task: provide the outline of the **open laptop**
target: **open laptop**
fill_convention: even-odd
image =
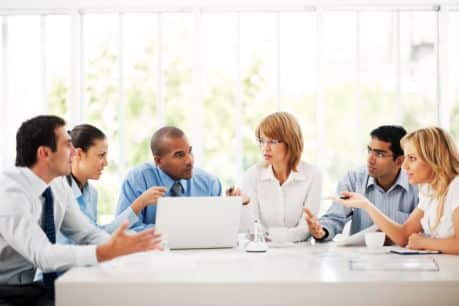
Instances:
[[[164,197],[158,199],[156,218],[156,229],[164,235],[170,249],[188,249],[211,248],[228,248],[237,246],[237,241],[241,210],[242,197]]]

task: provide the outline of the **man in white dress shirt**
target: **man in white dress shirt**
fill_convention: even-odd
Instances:
[[[120,256],[141,251],[160,249],[160,237],[151,229],[132,235],[126,233],[127,223],[123,224],[111,237],[105,232],[90,223],[80,210],[71,190],[63,177],[70,172],[71,162],[74,151],[70,138],[65,129],[65,120],[55,116],[38,116],[23,123],[17,132],[16,167],[0,173],[0,305],[53,305],[54,293],[54,281],[58,272],[77,266],[93,265]],[[63,245],[55,244],[55,232],[60,230],[80,245]],[[33,282],[35,272],[38,267],[44,272],[44,284]]]

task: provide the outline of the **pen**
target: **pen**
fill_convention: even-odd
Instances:
[[[341,195],[340,197],[339,195],[339,199],[346,200],[351,198],[349,196],[345,196]],[[330,197],[324,197],[326,198],[321,198],[321,200],[334,200]]]

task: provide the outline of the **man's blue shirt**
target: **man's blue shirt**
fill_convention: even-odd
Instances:
[[[165,187],[167,191],[165,196],[171,196],[171,188],[175,181],[157,166],[151,163],[145,163],[134,168],[128,173],[122,184],[120,195],[116,212],[117,215],[121,214],[146,190],[154,186],[160,186]],[[222,192],[222,187],[220,182],[217,178],[198,168],[193,168],[193,174],[191,178],[186,180],[182,179],[180,182],[183,188],[183,196],[220,196]],[[140,212],[138,216],[138,221],[129,227],[137,232],[156,224],[156,205],[149,205]]]

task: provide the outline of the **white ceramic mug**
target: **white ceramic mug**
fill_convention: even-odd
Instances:
[[[269,228],[268,233],[269,231],[269,236],[272,242],[277,243],[283,243],[288,242],[288,229],[285,227],[271,227],[273,228]]]
[[[371,249],[375,249],[383,247],[385,240],[385,233],[383,232],[366,232],[364,236],[366,246]]]

